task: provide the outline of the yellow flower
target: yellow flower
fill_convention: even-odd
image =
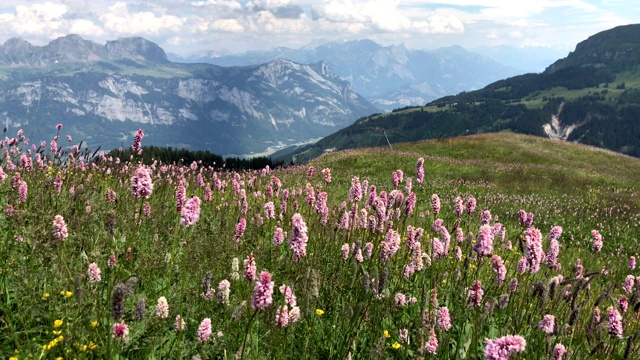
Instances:
[[[48,292],[44,292],[43,295],[43,299],[45,299],[49,298],[50,294]]]
[[[59,330],[58,331],[54,330],[53,333],[55,335],[59,335],[63,332]]]
[[[98,321],[93,321],[90,323],[91,327],[95,328],[98,327],[99,324]]]
[[[67,297],[71,297],[73,294],[74,293],[70,291],[66,291],[65,293],[64,291],[64,296]]]
[[[53,327],[56,328],[58,328],[63,325],[64,322],[61,320],[55,320],[54,323]]]
[[[389,332],[387,331],[389,330],[384,330],[384,331],[383,333],[385,338],[389,338],[390,336]]]
[[[61,357],[57,357],[57,358],[54,359],[56,360],[65,360]]]
[[[92,341],[90,341],[88,347],[89,345],[89,349],[92,350],[96,349],[99,346]]]
[[[18,360],[18,358],[16,357],[10,357],[9,360]]]
[[[447,284],[447,280],[445,279],[443,279],[442,282],[443,285],[446,285]]]
[[[397,350],[398,349],[402,346],[397,342],[395,342],[392,344],[392,348]]]
[[[316,311],[315,311],[318,316],[320,316],[324,315],[325,312],[321,309],[316,309]]]

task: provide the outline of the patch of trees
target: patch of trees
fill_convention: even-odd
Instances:
[[[198,162],[200,166],[210,166],[217,169],[240,170],[258,170],[267,167],[274,168],[284,166],[284,161],[276,161],[267,156],[262,156],[249,158],[231,157],[224,158],[220,155],[212,153],[209,151],[197,150],[193,151],[182,148],[178,149],[170,147],[144,146],[141,154],[135,154],[132,149],[112,150],[109,155],[118,157],[123,160],[128,160],[133,156],[134,159],[140,160],[145,164],[150,164],[157,160],[163,163],[168,164],[176,163],[188,165],[194,162]]]

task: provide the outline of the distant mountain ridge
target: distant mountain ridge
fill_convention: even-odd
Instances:
[[[211,52],[191,57],[170,56],[173,61],[210,63],[222,66],[243,66],[265,62],[275,59],[287,59],[301,63],[315,63],[319,61],[326,61],[336,74],[342,78],[351,82],[355,91],[362,95],[373,104],[381,109],[389,110],[412,105],[421,105],[443,96],[480,88],[496,80],[521,73],[517,70],[505,66],[484,56],[467,51],[461,47],[454,46],[433,51],[409,50],[402,44],[390,46],[382,46],[370,40],[363,40],[326,43],[318,46],[295,49],[281,47],[268,51],[255,51],[234,55],[228,55]]]
[[[168,62],[165,52],[156,44],[140,37],[124,38],[108,42],[104,45],[100,45],[91,41],[85,40],[79,36],[73,34],[55,39],[45,46],[34,46],[20,38],[13,38],[0,45],[0,66],[47,66],[57,62],[74,63],[84,63],[100,61],[129,60],[162,63]]]
[[[147,135],[144,140],[147,145],[168,146],[207,150],[224,155],[258,154],[275,148],[320,138],[350,124],[358,118],[378,110],[352,90],[350,82],[339,79],[324,62],[305,65],[286,60],[275,60],[267,63],[243,67],[224,67],[208,64],[180,64],[169,61],[164,51],[158,45],[141,38],[124,38],[98,45],[74,34],[54,40],[46,46],[34,46],[21,39],[11,39],[0,47],[0,122],[11,130],[23,129],[25,134],[34,141],[51,139],[54,125],[63,122],[65,132],[93,147],[100,145],[105,149],[130,146],[134,132],[142,127]]]
[[[509,131],[577,142],[640,157],[640,23],[614,28],[594,35],[579,43],[568,56],[553,63],[543,73],[521,75],[494,82],[482,89],[444,97],[429,103],[424,107],[410,107],[388,114],[368,116],[314,144],[295,149],[289,149],[273,155],[278,158],[293,159],[299,162],[308,160],[330,150],[385,145],[388,138],[391,144],[425,139],[442,138],[479,133]]]

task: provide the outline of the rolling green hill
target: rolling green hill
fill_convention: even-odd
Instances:
[[[325,138],[315,144],[279,153],[274,156],[296,162],[304,162],[327,151],[370,146],[392,145],[403,142],[480,133],[506,131],[554,138],[596,146],[638,157],[640,153],[640,25],[629,25],[615,28],[592,36],[577,45],[575,51],[550,66],[542,74],[526,74],[495,82],[480,90],[444,97],[429,103],[422,107],[408,107],[385,114],[377,114],[362,118],[352,125]]]

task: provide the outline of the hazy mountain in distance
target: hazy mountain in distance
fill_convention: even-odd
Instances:
[[[503,45],[501,46],[489,46],[477,47],[470,50],[476,53],[483,55],[496,61],[504,65],[517,69],[523,73],[539,73],[545,70],[554,61],[567,55],[568,51],[539,46],[537,47],[520,47]]]
[[[354,90],[380,109],[388,110],[413,105],[420,105],[443,96],[481,88],[491,82],[506,77],[515,75],[521,72],[482,55],[468,51],[457,45],[432,51],[412,50],[406,48],[404,44],[382,46],[373,41],[365,40],[330,42],[315,46],[308,46],[298,49],[283,47],[276,48],[266,51],[254,51],[226,56],[206,56],[172,57],[173,61],[210,63],[223,66],[243,66],[260,63],[279,58],[291,60],[300,63],[314,63],[320,61],[326,61],[334,72],[340,77],[352,83]]]

